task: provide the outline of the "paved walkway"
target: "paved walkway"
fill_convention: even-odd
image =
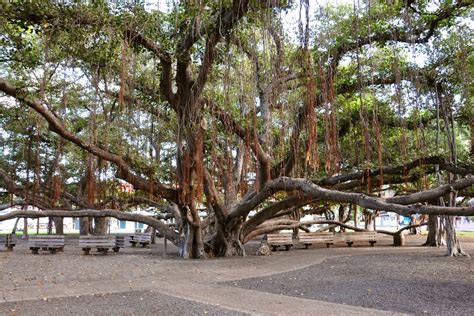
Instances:
[[[1,290],[0,305],[29,300],[41,300],[45,301],[55,298],[73,298],[91,295],[99,295],[137,291],[148,291],[191,301],[220,307],[230,311],[261,315],[374,315],[397,314],[392,312],[274,294],[221,285],[218,283],[246,278],[264,276],[295,270],[321,263],[326,259],[344,256],[383,253],[432,251],[433,249],[414,247],[393,248],[389,247],[322,248],[306,250],[293,250],[289,252],[278,252],[270,256],[262,257],[250,256],[243,258],[229,258],[209,260],[184,260],[150,254],[154,250],[125,248],[121,254],[102,256],[96,255],[84,257],[71,245],[66,248],[64,253],[55,255],[43,254],[36,256],[30,255],[25,247],[21,245],[12,253],[0,252]]]

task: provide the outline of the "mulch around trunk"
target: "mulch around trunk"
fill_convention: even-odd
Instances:
[[[307,268],[260,278],[252,278],[224,283],[229,285],[266,292],[317,300],[421,315],[429,314],[436,315],[474,315],[474,270],[471,258],[448,258],[437,252],[431,252],[386,254],[356,255],[327,259],[322,263]]]

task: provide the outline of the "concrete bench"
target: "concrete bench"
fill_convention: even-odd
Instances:
[[[130,242],[132,245],[132,247],[135,247],[137,243],[138,244],[142,245],[142,247],[145,247],[151,243],[151,234],[145,233],[136,233],[130,236]]]
[[[344,242],[346,241],[346,237],[345,232],[338,232],[334,233],[334,243],[340,242]]]
[[[50,251],[52,255],[58,251],[63,251],[65,243],[65,235],[36,235],[34,236],[29,236],[28,243],[29,247],[33,254],[38,254],[39,249],[46,251]]]
[[[294,242],[293,241],[292,234],[267,234],[267,244],[271,247],[273,251],[276,251],[279,246],[284,246],[287,251],[292,247]]]
[[[300,233],[299,238],[299,242],[300,244],[304,244],[307,250],[312,244],[325,244],[329,248],[334,242],[334,234],[330,232],[321,233]]]
[[[371,232],[355,232],[350,234],[346,234],[344,235],[345,241],[350,248],[354,242],[369,242],[372,247],[373,247],[376,242],[377,236],[377,232],[373,231]]]
[[[4,235],[0,235],[0,244],[3,244],[7,249],[7,251],[12,251],[17,241],[17,236],[14,234],[8,234]]]
[[[125,236],[117,236],[116,234],[115,238],[116,246],[115,248],[117,249],[116,252],[118,252],[120,248],[124,248],[125,246]],[[115,252],[115,249],[114,250]]]
[[[91,248],[96,248],[98,252],[106,254],[110,248],[115,252],[118,252],[120,248],[124,246],[124,237],[118,236],[109,236],[79,236],[79,247],[83,249],[84,255],[89,255]]]

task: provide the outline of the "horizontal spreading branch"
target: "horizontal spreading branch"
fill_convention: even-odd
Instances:
[[[424,22],[417,27],[409,31],[402,27],[394,27],[379,31],[363,37],[357,37],[351,42],[337,46],[331,51],[332,59],[330,69],[335,70],[344,56],[348,53],[366,45],[374,43],[384,43],[392,41],[394,42],[415,43],[421,44],[428,43],[431,38],[435,35],[436,30],[438,30],[443,21],[447,21],[461,14],[472,7],[472,1],[468,0],[460,0],[452,4],[451,0],[449,5],[442,6],[428,18],[428,16],[423,17]]]
[[[155,192],[164,198],[173,201],[177,201],[177,191],[154,181],[149,181],[131,172],[130,167],[121,156],[110,152],[102,148],[84,140],[67,129],[59,118],[49,109],[38,101],[29,97],[27,92],[12,85],[0,78],[0,90],[8,95],[13,97],[27,105],[43,117],[49,123],[49,129],[65,139],[70,141],[85,150],[96,156],[115,164],[118,169],[116,175],[120,178],[132,184],[135,188],[143,190],[147,192]]]
[[[120,220],[124,220],[144,223],[153,227],[165,236],[169,240],[175,244],[178,244],[179,240],[178,234],[161,221],[149,216],[147,216],[136,214],[132,214],[110,209],[97,210],[85,209],[83,210],[44,210],[38,211],[24,210],[14,211],[0,216],[0,221],[3,221],[15,218],[32,218],[55,217],[112,217]]]
[[[387,234],[392,236],[396,236],[401,234],[404,230],[406,230],[419,227],[428,225],[428,222],[422,222],[422,223],[410,225],[404,227],[394,232],[387,231],[383,230],[377,230],[378,233],[382,233]]]
[[[314,200],[307,197],[303,195],[295,195],[281,201],[272,204],[263,209],[256,213],[254,217],[245,222],[242,229],[244,235],[248,234],[252,231],[258,226],[268,220],[272,218],[276,215],[282,210],[291,208],[292,209],[305,205]]]
[[[42,194],[38,194],[31,189],[26,186],[24,187],[17,186],[14,180],[10,177],[6,171],[0,168],[0,183],[3,183],[7,193],[22,198],[14,201],[8,205],[12,206],[19,205],[17,206],[29,205],[33,205],[39,208],[47,208],[51,206],[52,202],[50,198]]]
[[[441,157],[435,156],[430,157],[425,157],[414,160],[404,165],[394,166],[384,166],[381,168],[370,170],[358,171],[350,173],[346,173],[321,180],[316,182],[322,186],[333,186],[348,181],[361,179],[365,179],[369,176],[376,176],[382,173],[385,175],[401,175],[408,172],[413,169],[419,167],[423,167],[429,165],[439,165],[440,168],[455,174],[465,176],[469,174],[474,174],[474,169],[461,167],[448,162]]]
[[[474,176],[470,175],[466,177],[450,184],[442,185],[436,188],[404,196],[388,198],[382,198],[372,197],[362,193],[352,193],[333,190],[323,188],[305,179],[299,178],[281,177],[267,183],[257,195],[236,205],[229,216],[231,218],[246,216],[250,210],[255,208],[273,194],[280,191],[292,192],[293,191],[299,191],[312,198],[342,203],[350,203],[369,209],[399,213],[401,215],[421,214],[438,215],[452,215],[469,216],[474,215],[474,207],[444,207],[429,205],[424,205],[420,203],[432,200],[454,191],[474,186]]]

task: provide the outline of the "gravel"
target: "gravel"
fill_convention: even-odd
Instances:
[[[220,307],[166,295],[150,291],[132,291],[118,293],[48,299],[6,303],[0,304],[0,314],[13,315],[249,315],[236,311],[230,310]]]
[[[323,263],[306,268],[285,273],[277,274],[268,277],[252,278],[223,283],[247,289],[317,300],[407,313],[419,315],[474,315],[474,272],[471,258],[450,258],[442,256],[439,252],[420,252],[411,253],[358,255],[327,259]]]
[[[168,256],[163,257],[164,248],[162,242],[147,248],[124,248],[117,254],[83,256],[76,240],[70,240],[64,252],[53,255],[43,251],[37,256],[32,256],[25,242],[20,242],[13,252],[0,251],[0,288],[4,291],[18,291],[25,301],[0,304],[0,314],[25,315],[83,315],[182,315],[241,315],[238,311],[230,310],[214,304],[215,300],[209,300],[209,304],[201,303],[192,299],[178,298],[157,292],[154,283],[173,282],[183,287],[189,282],[212,286],[216,282],[239,279],[243,277],[261,276],[223,284],[262,291],[262,298],[265,302],[264,292],[268,292],[350,305],[418,314],[459,315],[474,315],[474,276],[471,258],[443,258],[444,249],[412,248],[391,248],[391,238],[380,239],[375,248],[359,245],[350,248],[340,244],[328,250],[323,246],[308,250],[296,249],[275,253],[271,256],[261,257],[252,255],[260,244],[257,240],[247,245],[247,252],[250,256],[243,258],[225,258],[205,260],[182,260],[177,258],[177,250],[168,244]],[[79,295],[61,298],[46,298],[63,294],[67,288],[74,288]],[[472,238],[462,243],[468,252],[474,254],[474,245]],[[421,244],[423,237],[407,239],[412,245]],[[228,300],[229,306],[240,306],[231,296]],[[314,266],[294,271],[296,266],[305,267],[312,262]],[[206,302],[206,296],[201,295],[200,301]],[[122,291],[116,294],[104,294]]]

